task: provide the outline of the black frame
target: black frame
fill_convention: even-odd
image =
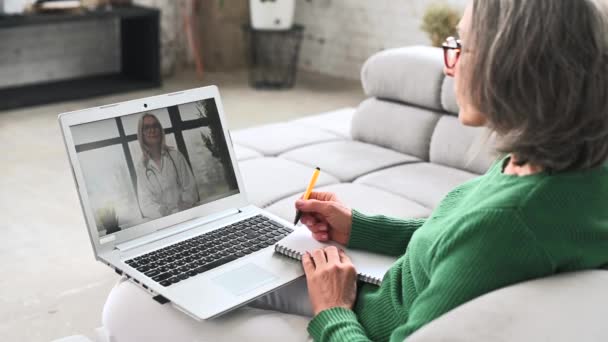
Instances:
[[[457,39],[453,37],[448,37],[444,43],[442,45],[443,50],[444,54],[444,65],[449,69],[453,69],[456,65],[460,57],[460,55],[462,51],[462,47],[461,40]],[[449,61],[448,55],[450,50],[454,50],[456,53],[456,57],[454,63],[451,65]],[[455,46],[450,45],[448,42],[450,40],[455,42]]]

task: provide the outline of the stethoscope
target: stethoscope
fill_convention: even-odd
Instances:
[[[156,180],[160,193],[160,198],[164,198],[164,195],[162,185],[158,176],[155,170],[149,166],[149,160],[147,164],[146,162],[146,169],[145,171],[146,177],[149,183],[151,183],[150,178],[150,173],[153,175]],[[168,155],[174,167],[177,179],[177,184],[180,189],[182,188],[182,184],[180,176],[174,160],[170,153],[167,150],[167,155]]]

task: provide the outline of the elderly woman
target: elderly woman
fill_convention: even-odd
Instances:
[[[460,186],[450,192],[428,219],[399,220],[381,216],[365,216],[341,203],[332,193],[314,193],[311,200],[297,202],[296,207],[304,213],[302,221],[319,241],[333,240],[353,247],[401,257],[386,274],[380,287],[365,285],[357,289],[355,268],[344,253],[334,248],[312,251],[302,257],[313,319],[284,314],[269,323],[259,319],[269,312],[248,308],[239,310],[220,320],[172,328],[173,334],[188,328],[190,339],[207,340],[272,337],[282,334],[284,339],[303,340],[308,336],[302,329],[286,330],[288,326],[302,327],[304,321],[310,336],[319,341],[402,341],[423,326],[459,305],[501,287],[562,272],[599,268],[608,263],[608,167],[603,165],[608,157],[608,13],[601,0],[474,0],[467,8],[459,27],[459,39],[448,39],[445,44],[445,74],[455,78],[455,90],[460,109],[459,120],[467,126],[485,126],[496,132],[503,157],[484,175]],[[257,302],[258,307],[305,315],[307,309],[300,301],[305,295],[303,283],[266,296]]]

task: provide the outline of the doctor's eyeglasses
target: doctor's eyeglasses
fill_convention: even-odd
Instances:
[[[453,69],[456,65],[460,57],[462,50],[462,46],[460,40],[453,37],[448,37],[442,45],[444,52],[444,62],[447,69]]]
[[[147,125],[149,124],[143,125],[143,131],[145,134],[149,134],[154,130],[156,129],[159,130],[161,129],[161,125],[158,123],[154,123],[154,124]]]

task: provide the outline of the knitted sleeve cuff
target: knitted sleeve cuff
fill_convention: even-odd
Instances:
[[[350,325],[354,324],[358,327],[360,327],[356,314],[351,310],[340,307],[335,307],[323,311],[318,314],[309,322],[308,331],[315,341],[322,341],[325,331],[329,326]],[[339,333],[340,337],[349,337],[347,336],[343,336],[347,331],[354,332],[350,329],[348,329],[342,333]]]
[[[378,253],[390,255],[400,255],[404,253],[411,237],[416,229],[424,224],[425,219],[410,219],[406,220],[391,218],[382,215],[370,216],[365,215],[353,209],[352,212],[352,228],[350,238],[348,245],[349,248],[362,249]]]

